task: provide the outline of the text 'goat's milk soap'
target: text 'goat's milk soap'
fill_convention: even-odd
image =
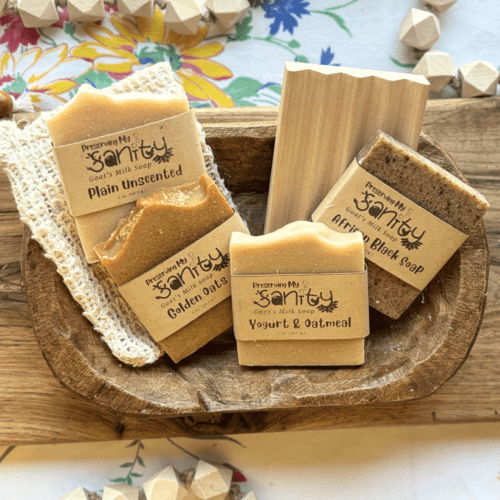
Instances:
[[[412,302],[459,248],[490,206],[483,196],[468,185],[431,161],[382,132],[378,132],[366,145],[313,214],[311,219],[322,222],[331,228],[343,232],[362,231],[364,238],[368,269],[370,306],[394,319],[399,318]]]
[[[135,207],[119,224],[108,240],[94,247],[102,263],[119,287],[120,291],[154,339],[161,344],[169,356],[176,362],[189,355],[232,326],[229,259],[229,242],[232,231],[246,231],[244,224],[231,208],[212,180],[205,174],[194,182],[161,190],[138,200]]]
[[[121,94],[113,94],[97,90],[88,85],[82,85],[74,98],[47,122],[54,149],[54,154],[58,165],[70,210],[75,220],[87,261],[91,263],[98,260],[93,248],[108,238],[120,219],[132,209],[136,200],[164,187],[179,185],[196,179],[206,172],[195,120],[184,94],[156,94],[145,92],[133,92]]]
[[[287,225],[277,231],[261,236],[233,233],[230,246],[234,330],[237,341],[239,361],[241,365],[266,366],[358,365],[364,363],[364,338],[369,334],[367,280],[365,266],[362,233],[342,234],[331,230],[323,224],[299,221]]]

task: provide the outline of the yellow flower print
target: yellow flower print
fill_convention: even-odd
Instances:
[[[52,109],[67,101],[63,96],[79,84],[69,79],[76,79],[91,68],[92,64],[73,57],[68,57],[68,47],[65,43],[57,46],[44,50],[40,48],[35,48],[15,56],[7,52],[3,53],[0,57],[0,81],[1,89],[9,93],[16,98],[22,93],[27,91],[36,111]]]
[[[73,50],[73,55],[94,63],[94,68],[98,71],[106,72],[116,79],[120,79],[143,66],[163,61],[169,61],[178,79],[182,84],[190,100],[210,101],[213,105],[226,107],[235,105],[233,101],[228,95],[209,80],[220,80],[233,77],[232,72],[221,64],[209,59],[223,52],[224,46],[214,41],[206,41],[207,27],[200,28],[195,35],[180,35],[165,28],[161,11],[157,9],[152,19],[138,18],[134,20],[116,15],[112,16],[111,21],[117,33],[105,27],[94,24],[84,24],[84,29],[95,41],[81,43],[78,47]]]

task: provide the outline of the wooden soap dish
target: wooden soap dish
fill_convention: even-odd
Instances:
[[[363,366],[354,368],[245,368],[238,365],[235,344],[231,335],[225,334],[177,365],[166,359],[161,359],[152,366],[136,369],[127,366],[115,359],[81,312],[50,261],[45,258],[39,245],[26,229],[23,245],[22,262],[23,278],[36,336],[48,364],[59,381],[74,392],[120,414],[176,416],[190,414],[285,409],[314,406],[339,406],[394,403],[427,397],[453,376],[466,359],[475,340],[483,317],[489,267],[489,256],[484,225],[481,221],[465,243],[400,319],[395,322],[371,309],[371,333],[366,342],[367,361]],[[222,174],[254,235],[262,233],[276,127],[273,112],[254,111],[210,112],[197,116],[202,121]],[[429,137],[422,133],[418,151],[460,178],[464,179],[451,157]],[[246,114],[257,118],[247,122]]]

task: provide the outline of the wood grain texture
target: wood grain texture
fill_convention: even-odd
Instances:
[[[0,393],[4,404],[0,413],[0,444],[18,444],[123,439],[214,434],[389,425],[500,421],[500,366],[497,361],[500,342],[500,216],[499,174],[500,156],[500,99],[429,101],[424,119],[424,129],[448,150],[474,186],[487,197],[493,206],[484,218],[492,257],[487,305],[480,334],[466,362],[455,376],[430,397],[416,402],[386,405],[227,413],[169,418],[155,418],[121,417],[75,395],[61,386],[53,376],[39,349],[32,331],[26,298],[22,289],[19,262],[20,252],[6,250],[3,227],[0,223],[0,257],[6,266],[0,266]],[[268,130],[275,128],[277,108],[259,108],[247,121],[268,122]],[[261,190],[259,202],[244,205],[255,221],[256,229],[263,226],[263,214],[257,210],[266,196]],[[239,115],[238,121],[242,121],[242,110],[236,109],[216,119],[230,128],[232,116]],[[269,147],[269,139],[261,139],[257,147]],[[16,208],[7,203],[1,210],[11,212]],[[0,188],[4,189],[6,180],[4,175],[0,180]],[[208,113],[197,115],[206,122]],[[220,162],[222,171],[228,167],[228,163]],[[210,145],[210,127],[206,127]],[[217,159],[217,148],[212,144]]]
[[[361,367],[327,368],[268,367],[257,370],[239,366],[235,342],[208,344],[176,365],[164,357],[154,364],[140,369],[123,366],[97,338],[92,326],[84,317],[52,264],[45,258],[39,245],[26,233],[21,260],[24,282],[36,337],[50,367],[60,382],[78,394],[120,414],[160,416],[235,411],[248,411],[318,406],[343,406],[413,400],[429,396],[456,372],[466,358],[480,326],[484,309],[489,263],[484,225],[480,222],[465,243],[410,308],[395,322],[371,309],[370,315],[371,333],[366,340],[366,361]],[[450,157],[427,136],[422,135],[418,150],[455,175],[462,177]],[[239,143],[241,134],[258,138],[262,135],[258,127],[249,127],[244,123],[237,126],[243,131],[235,137],[224,135],[223,144]],[[268,181],[266,174],[257,170],[258,158],[246,158],[245,167]],[[247,185],[244,178],[234,186],[234,192],[247,194]]]
[[[413,149],[417,147],[429,86],[427,80],[421,76],[299,63],[287,62],[285,68],[271,178],[265,228],[265,233],[272,232],[291,222],[308,219],[364,145],[378,130],[382,130],[399,141]]]

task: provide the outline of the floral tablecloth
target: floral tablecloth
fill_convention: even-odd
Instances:
[[[129,18],[108,7],[106,18],[102,23],[76,25],[70,22],[65,8],[58,23],[47,29],[27,29],[12,13],[0,17],[0,88],[17,98],[26,92],[36,110],[51,109],[69,100],[84,82],[101,89],[141,68],[159,61],[170,61],[193,106],[262,106],[279,104],[284,61],[293,60],[324,64],[409,72],[416,61],[413,52],[398,43],[398,24],[410,8],[422,4],[409,0],[274,0],[252,9],[238,27],[220,36],[207,27],[201,27],[195,35],[181,36],[165,29],[159,9],[152,20]],[[247,492],[252,487],[260,500],[353,499],[488,499],[500,499],[500,428],[499,424],[314,431],[199,439],[189,438],[124,442],[12,447],[0,448],[0,500],[57,500],[66,491],[80,485],[97,492],[110,482],[126,482],[138,485],[161,468],[172,463],[179,469],[194,466],[196,457],[224,462],[239,470],[232,478]],[[492,0],[459,1],[440,17],[442,35],[433,48],[449,52],[457,66],[480,59],[500,65],[500,2]],[[447,86],[441,97],[455,97],[454,89]]]
[[[6,14],[0,18],[0,88],[16,97],[27,91],[36,110],[52,109],[71,98],[83,82],[102,89],[141,68],[162,61],[169,61],[188,95],[192,106],[256,106],[275,105],[279,103],[284,61],[288,60],[396,71],[410,71],[415,62],[414,53],[399,43],[397,35],[399,22],[414,2],[390,0],[311,1],[299,0],[276,0],[253,8],[237,27],[222,35],[213,34],[211,25],[202,26],[195,35],[179,35],[166,29],[162,21],[162,13],[158,8],[152,19],[127,17],[117,12],[117,8],[106,6],[107,17],[100,23],[76,24],[69,21],[67,8],[61,11],[60,20],[51,27],[42,29],[25,28],[18,16]],[[449,52],[457,66],[480,58],[498,66],[500,62],[496,45],[498,13],[495,1],[475,1],[476,9],[459,2],[441,16],[442,35],[434,47]],[[444,92],[444,96],[454,96],[453,90],[449,86]]]

